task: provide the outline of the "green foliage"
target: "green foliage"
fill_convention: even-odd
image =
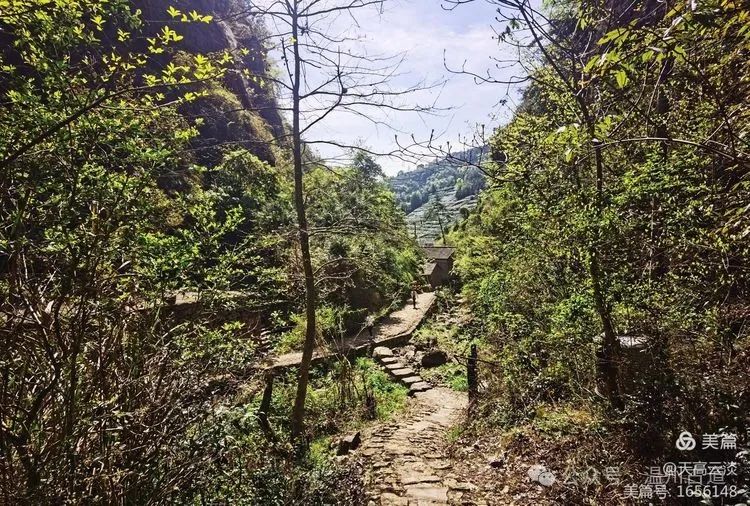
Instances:
[[[315,239],[312,243],[313,262],[320,280],[318,284],[321,300],[333,305],[346,306],[351,310],[363,309],[376,310],[402,299],[408,292],[410,284],[419,275],[420,259],[416,245],[407,234],[403,214],[396,205],[393,194],[385,183],[379,179],[380,170],[372,160],[359,156],[352,168],[314,168],[305,175],[305,185],[308,202],[308,213]],[[364,313],[360,312],[359,324],[364,320]],[[353,328],[348,320],[345,327]]]
[[[478,148],[451,155],[450,159],[440,160],[424,165],[418,166],[414,171],[402,172],[390,179],[389,183],[393,189],[398,203],[408,213],[427,203],[435,193],[445,190],[452,191],[456,188],[456,198],[460,199],[470,195],[476,195],[484,185],[483,173],[475,168],[465,168],[465,162],[476,163],[482,154],[483,149]],[[457,191],[460,186],[462,188],[461,192]],[[460,197],[457,193],[463,193]]]
[[[340,307],[335,307],[324,305],[316,308],[316,314],[317,334],[325,339],[330,340],[340,339],[345,335],[344,320],[347,314],[346,310]],[[290,317],[293,328],[282,334],[275,347],[275,351],[281,354],[293,351],[300,351],[305,338],[306,324],[306,319],[304,314],[295,314]]]
[[[195,164],[192,148],[200,121],[183,119],[178,107],[206,96],[205,81],[218,87],[234,57],[226,53],[187,56],[178,52],[183,24],[211,22],[210,16],[188,11],[168,27],[156,27],[126,1],[83,2],[0,0],[3,47],[0,56],[0,169],[2,182],[0,244],[0,297],[4,301],[0,320],[6,337],[0,361],[3,370],[0,429],[4,443],[1,487],[6,503],[161,502],[205,471],[212,455],[195,458],[193,442],[200,426],[212,417],[208,401],[227,374],[240,372],[261,353],[253,334],[258,317],[224,317],[224,313],[237,310],[237,301],[221,294],[227,290],[243,291],[245,308],[254,308],[279,295],[285,272],[280,269],[280,242],[268,232],[286,220],[286,190],[281,174],[242,149],[224,152],[209,169]],[[183,291],[194,292],[194,303],[172,306],[166,301]]]
[[[588,431],[595,429],[600,422],[595,414],[580,409],[574,406],[564,405],[541,405],[536,409],[532,423],[533,427],[542,433],[554,438]]]
[[[512,122],[496,131],[491,143],[498,184],[482,196],[481,205],[448,240],[459,247],[456,267],[490,349],[484,351],[500,363],[490,368],[501,408],[533,419],[537,407],[591,397],[596,387],[596,337],[602,333],[604,317],[611,318],[617,334],[648,336],[655,362],[628,397],[626,422],[618,425],[640,452],[662,452],[678,426],[700,433],[727,426],[742,434],[747,422],[739,420],[748,407],[741,392],[749,377],[737,371],[736,357],[747,357],[746,310],[749,284],[745,267],[750,259],[747,206],[748,94],[746,84],[747,9],[736,2],[716,1],[645,12],[643,5],[623,6],[566,2],[555,2],[552,43],[542,42],[545,52]],[[567,422],[545,418],[541,426],[565,429]],[[597,32],[603,18],[611,21],[608,33]],[[595,283],[603,294],[601,305],[597,305]]]
[[[421,377],[433,384],[445,384],[450,388],[457,391],[462,392],[468,391],[468,385],[466,373],[466,366],[462,364],[448,363],[437,367],[420,371]]]
[[[461,325],[449,324],[436,320],[430,320],[418,328],[410,341],[420,346],[431,345],[447,353],[449,358],[447,363],[438,367],[421,369],[420,375],[426,380],[434,384],[442,384],[457,391],[464,392],[468,390],[466,363],[463,358],[469,356],[471,343],[482,345],[472,334],[471,329]],[[445,304],[452,304],[452,294],[440,291],[438,295],[438,302],[441,306]],[[453,361],[454,356],[459,362]]]
[[[465,217],[461,210],[467,211],[475,206],[479,193],[485,186],[485,174],[475,166],[486,154],[487,149],[476,148],[464,152],[451,154],[451,156],[417,168],[408,172],[401,172],[387,181],[393,189],[398,204],[408,215],[408,229],[411,234],[416,234],[419,241],[431,243],[442,237],[442,232]],[[435,202],[440,202],[441,210],[436,214],[432,209]]]
[[[247,505],[284,505],[288,504],[339,505],[360,505],[363,492],[361,480],[361,470],[356,467],[343,467],[332,464],[327,446],[329,438],[319,438],[312,446],[309,457],[300,462],[290,463],[278,449],[274,451],[260,434],[256,422],[257,401],[246,405],[217,410],[212,417],[199,427],[191,444],[201,448],[202,453],[213,456],[211,460],[204,463],[205,467],[186,487],[170,491],[168,497],[173,502],[198,504],[219,502]]]
[[[386,420],[391,418],[405,407],[409,390],[401,384],[393,381],[375,362],[369,359],[361,358],[356,360],[356,369],[361,376],[363,383],[372,394],[375,400],[377,417],[382,420]]]
[[[308,394],[308,439],[312,443],[303,461],[289,462],[284,456],[284,443],[271,444],[258,430],[256,415],[260,402],[259,395],[241,406],[217,408],[211,418],[197,428],[191,444],[200,446],[202,452],[213,457],[196,481],[187,489],[175,492],[174,498],[190,498],[197,503],[223,501],[239,504],[361,504],[364,488],[361,482],[362,470],[355,466],[341,467],[333,464],[336,443],[342,434],[355,430],[370,421],[367,406],[367,394],[373,395],[378,419],[388,419],[405,406],[409,390],[394,382],[371,359],[359,358],[354,365],[345,361],[328,368],[314,368]],[[289,374],[276,379],[269,419],[279,441],[288,440],[289,416],[295,393],[294,374]]]

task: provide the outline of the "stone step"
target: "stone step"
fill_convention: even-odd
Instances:
[[[391,349],[383,346],[379,347],[376,347],[373,351],[373,357],[377,358],[384,357],[392,357],[393,353]]]
[[[408,367],[399,362],[393,362],[395,363],[386,364],[385,363],[384,368],[390,372],[401,369],[407,368]]]
[[[394,355],[392,349],[385,347],[378,347],[373,350],[373,356],[385,370],[409,388],[409,395],[428,390],[433,387],[429,383],[425,382],[411,367],[400,362],[398,357]]]
[[[418,382],[420,383],[415,383],[411,385],[410,390],[410,394],[421,392],[432,389],[431,385],[425,382]]]
[[[398,359],[396,357],[392,356],[385,356],[379,358],[380,363],[386,365],[391,364],[398,363]]]
[[[423,380],[420,376],[416,375],[407,377],[401,379],[402,382],[409,386],[413,384],[423,382]]]
[[[400,379],[412,376],[416,375],[415,374],[415,373],[412,369],[408,368],[402,368],[404,369],[400,369],[390,370],[390,373],[394,376]]]

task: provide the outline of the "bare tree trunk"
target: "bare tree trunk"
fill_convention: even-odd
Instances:
[[[268,78],[290,95],[292,103],[292,140],[294,183],[294,197],[305,286],[306,332],[299,369],[297,389],[291,417],[291,439],[299,449],[304,430],[305,406],[310,367],[316,342],[316,309],[318,298],[311,257],[303,180],[303,150],[306,145],[325,144],[342,149],[357,147],[330,140],[308,138],[309,130],[338,109],[352,110],[367,106],[405,111],[423,112],[425,107],[396,105],[395,101],[410,93],[434,87],[420,84],[403,90],[391,90],[387,85],[389,78],[398,68],[399,58],[378,57],[375,64],[371,57],[344,49],[338,45],[354,43],[359,39],[349,35],[333,36],[317,24],[326,24],[330,30],[330,18],[340,13],[353,17],[353,11],[381,4],[384,0],[367,1],[331,0],[326,2],[295,0],[264,2],[257,0],[244,0],[252,14],[265,16],[276,26],[281,47],[282,57],[288,80]],[[307,108],[305,100],[315,100],[315,105]]]
[[[261,402],[257,414],[260,426],[267,438],[272,442],[276,442],[276,437],[268,419],[271,408],[274,377],[272,373],[269,373],[266,377],[266,382]]]
[[[467,363],[467,380],[468,386],[469,408],[469,412],[471,413],[476,404],[478,396],[478,366],[477,345],[473,343],[470,348],[470,356]]]
[[[291,423],[291,437],[293,442],[297,443],[304,430],[304,421],[306,396],[309,379],[309,371],[316,339],[316,290],[309,243],[308,225],[304,200],[302,154],[302,147],[300,127],[300,102],[301,64],[299,48],[298,0],[294,0],[291,14],[294,63],[294,72],[292,96],[293,100],[293,147],[294,169],[294,200],[297,216],[301,252],[305,281],[306,331],[302,358],[299,368],[297,389]]]
[[[674,64],[674,57],[667,57],[657,80],[656,99],[656,125],[655,134],[657,138],[662,138],[661,145],[662,163],[666,165],[669,159],[670,149],[670,133],[667,123],[668,119],[667,115],[670,108],[669,95],[661,88],[666,86],[667,81],[671,75]],[[662,225],[659,216],[660,199],[658,193],[653,193],[651,201],[650,242],[649,253],[649,282],[653,282],[663,277],[667,271],[666,259],[658,250],[659,239],[662,234]]]

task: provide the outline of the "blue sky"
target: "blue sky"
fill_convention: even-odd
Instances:
[[[369,52],[392,55],[406,53],[406,58],[400,68],[401,75],[392,81],[393,88],[404,88],[421,81],[433,82],[446,80],[445,86],[410,96],[406,102],[426,104],[436,101],[436,107],[453,109],[432,115],[420,115],[413,113],[373,113],[390,127],[376,125],[364,118],[346,113],[334,113],[311,131],[311,137],[334,138],[344,143],[365,145],[378,152],[388,152],[395,146],[394,133],[403,139],[413,134],[419,139],[427,138],[432,130],[442,134],[441,142],[449,141],[455,146],[460,135],[471,135],[477,124],[486,124],[488,131],[509,118],[518,96],[517,91],[498,84],[476,85],[470,76],[449,74],[444,67],[444,53],[449,66],[459,68],[466,61],[466,68],[482,74],[495,63],[490,58],[507,54],[508,49],[499,46],[492,30],[496,8],[483,0],[460,6],[451,12],[442,9],[440,0],[387,0],[381,15],[375,8],[360,9],[357,13],[358,28],[348,16],[334,21],[336,29],[354,33],[363,38],[362,47]],[[380,162],[388,174],[414,167],[402,160],[381,158]],[[320,146],[317,150],[325,156],[336,157],[336,149]],[[506,106],[497,106],[504,99],[510,100]]]

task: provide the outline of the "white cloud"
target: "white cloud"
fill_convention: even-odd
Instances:
[[[457,136],[470,134],[474,124],[487,124],[488,130],[495,126],[497,120],[490,120],[490,114],[497,112],[495,105],[505,97],[509,91],[505,86],[489,84],[477,85],[470,76],[452,74],[444,68],[444,55],[450,68],[459,69],[466,62],[466,69],[481,74],[494,67],[493,56],[498,57],[501,53],[491,27],[494,14],[492,7],[480,1],[453,12],[447,12],[441,9],[439,0],[393,0],[385,3],[390,7],[381,15],[374,10],[361,11],[358,16],[359,27],[355,26],[350,18],[343,16],[333,22],[334,29],[356,33],[366,39],[358,49],[370,54],[391,55],[406,53],[406,59],[399,69],[402,74],[391,81],[393,89],[403,89],[420,82],[437,82],[445,80],[445,85],[440,88],[416,93],[407,99],[408,103],[422,105],[435,103],[438,108],[452,108],[446,111],[437,112],[438,116],[378,111],[370,108],[362,110],[371,117],[388,125],[376,125],[364,118],[349,113],[339,112],[332,114],[309,133],[313,137],[336,140],[346,144],[363,143],[376,151],[387,152],[395,147],[394,136],[398,131],[400,139],[413,134],[418,139],[426,139],[432,130],[445,135],[440,139],[456,145]],[[380,160],[389,173],[409,167],[399,160]],[[323,155],[333,157],[338,154],[336,149],[322,147],[317,148]],[[508,76],[512,71],[499,71]]]

